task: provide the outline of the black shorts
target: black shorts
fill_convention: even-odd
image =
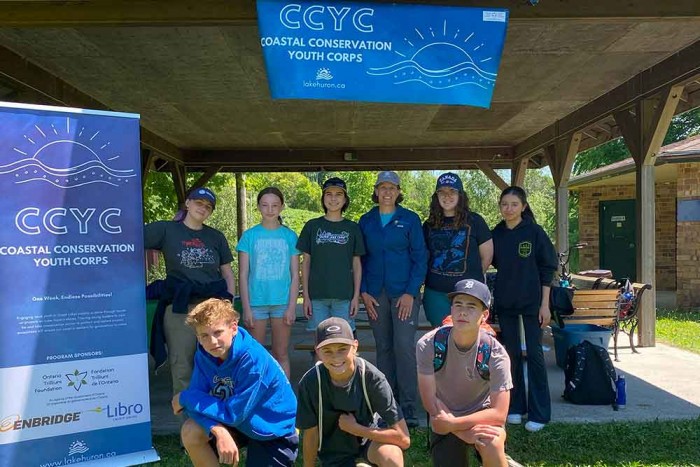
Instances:
[[[322,467],[355,467],[358,460],[369,465],[376,467],[376,464],[371,463],[368,458],[368,452],[370,445],[373,442],[368,440],[365,444],[361,445],[356,455],[343,458],[334,458],[330,461],[325,462],[321,461],[320,463]]]
[[[295,432],[287,436],[264,441],[253,439],[249,437],[232,427],[226,427],[231,435],[239,450],[244,447],[247,447],[246,462],[245,466],[258,467],[275,467],[284,466],[293,467],[298,453],[299,438],[295,430]],[[216,446],[216,439],[213,435],[208,442],[218,457],[218,452]]]

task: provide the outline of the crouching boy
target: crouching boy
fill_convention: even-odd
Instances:
[[[486,284],[470,279],[460,281],[455,286],[454,291],[448,294],[451,304],[452,325],[443,326],[426,334],[418,341],[416,350],[417,358],[419,391],[424,406],[429,413],[432,431],[430,442],[430,449],[433,465],[437,467],[460,467],[468,465],[468,445],[474,445],[485,466],[507,466],[508,462],[504,450],[506,435],[504,428],[509,406],[509,391],[512,387],[509,358],[501,344],[485,331],[480,329],[480,325],[488,316],[488,306],[491,296]]]
[[[201,303],[187,314],[186,323],[194,329],[198,342],[193,372],[189,387],[173,397],[172,406],[175,414],[184,410],[189,417],[181,428],[182,441],[195,467],[218,467],[220,463],[237,465],[239,461],[239,449],[247,446],[246,465],[254,467],[279,466],[293,466],[298,450],[298,438],[295,427],[296,399],[291,386],[280,366],[266,350],[243,329],[238,327],[239,316],[228,300],[210,299]]]
[[[316,329],[316,351],[320,361],[301,378],[298,395],[297,427],[303,430],[303,458],[305,467],[314,467],[318,456],[322,466],[343,467],[354,467],[357,458],[377,466],[403,466],[403,450],[408,449],[410,442],[408,429],[385,376],[373,365],[356,355],[358,345],[348,322],[336,317],[323,320]]]

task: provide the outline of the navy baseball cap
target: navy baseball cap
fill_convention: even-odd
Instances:
[[[481,301],[487,309],[491,301],[491,294],[487,286],[483,283],[473,279],[465,279],[456,283],[452,292],[448,293],[448,297],[451,301],[456,296],[462,294],[471,296]]]
[[[202,188],[197,188],[191,191],[189,195],[188,194],[188,198],[193,200],[198,199],[208,200],[211,204],[214,209],[216,205],[216,197],[214,193],[209,189],[205,187],[200,187]]]
[[[374,187],[376,187],[382,183],[387,182],[391,183],[397,186],[401,185],[400,184],[400,180],[399,176],[396,172],[392,171],[383,171],[378,174],[377,180]]]
[[[324,182],[322,187],[322,191],[325,192],[327,188],[336,187],[342,189],[346,194],[347,192],[347,187],[345,181],[337,177],[333,177],[328,179]]]
[[[461,178],[456,174],[451,172],[447,172],[439,176],[437,180],[435,191],[437,191],[441,188],[446,187],[454,189],[459,192],[463,192],[463,184]]]

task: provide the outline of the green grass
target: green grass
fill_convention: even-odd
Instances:
[[[657,310],[656,331],[657,341],[700,354],[700,312],[690,312],[674,310]]]
[[[508,427],[508,454],[523,465],[543,467],[556,466],[621,466],[625,467],[652,466],[664,467],[697,465],[700,461],[700,418],[693,420],[595,424],[571,424],[553,423],[539,433],[528,433],[521,427]],[[171,467],[190,466],[189,460],[180,448],[177,436],[155,436],[154,444],[163,461],[151,465],[155,467]],[[412,446],[405,455],[405,466],[426,467],[431,465],[426,448],[426,432],[423,428],[411,431]],[[296,465],[302,465],[300,459]]]

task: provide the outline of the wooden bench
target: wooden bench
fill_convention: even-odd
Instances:
[[[619,361],[618,354],[618,336],[621,329],[629,335],[631,350],[635,353],[639,353],[634,346],[634,334],[638,325],[638,307],[644,291],[651,288],[650,284],[636,283],[631,284],[634,291],[634,297],[629,301],[620,296],[622,282],[612,279],[590,277],[572,274],[572,281],[575,288],[573,300],[574,314],[561,317],[565,324],[592,324],[611,328],[613,337],[615,361]]]

